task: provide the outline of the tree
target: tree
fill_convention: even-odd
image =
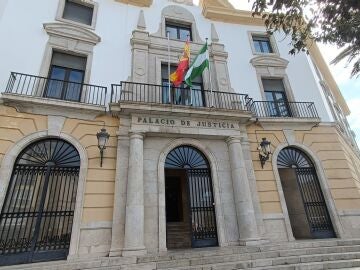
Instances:
[[[287,35],[291,37],[291,43],[292,47],[289,53],[294,54],[302,51],[307,52],[313,41],[337,45],[341,50],[340,54],[333,59],[331,63],[336,64],[343,60],[347,60],[347,64],[353,64],[353,68],[351,73],[351,77],[360,75],[360,0],[253,0],[253,16],[258,15],[264,19],[265,25],[269,34],[282,30]]]

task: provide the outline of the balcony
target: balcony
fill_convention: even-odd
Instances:
[[[116,104],[120,104],[120,109],[138,108],[170,112],[195,112],[199,113],[209,111],[213,112],[218,111],[227,112],[228,114],[237,113],[244,113],[251,116],[251,112],[250,105],[253,100],[247,96],[249,95],[242,94],[214,91],[204,90],[197,88],[192,89],[165,85],[145,84],[141,83],[125,82],[124,81],[119,84],[113,84],[111,91],[111,104],[112,110]]]
[[[258,118],[293,118],[314,120],[319,118],[314,102],[283,102],[261,101],[254,101],[251,105],[251,109],[254,115]]]
[[[107,88],[100,86],[74,82],[61,80],[13,72],[12,71],[5,90],[2,94],[5,100],[19,102],[30,102],[39,104],[54,105],[60,105],[68,107],[87,109],[103,110],[106,106]]]

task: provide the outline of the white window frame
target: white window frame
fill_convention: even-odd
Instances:
[[[94,1],[90,0],[70,0],[72,1],[79,4],[93,8],[93,13],[91,25],[86,24],[67,19],[63,18],[63,16],[66,0],[59,0],[59,3],[56,15],[56,20],[59,21],[79,26],[90,29],[95,30],[97,18],[98,7],[98,3]]]
[[[257,32],[252,31],[248,32],[248,37],[249,39],[252,52],[255,55],[275,55],[280,56],[279,51],[277,47],[276,42],[273,36],[263,32]],[[254,37],[257,37],[268,38],[273,52],[272,53],[258,52],[256,50],[253,40]]]

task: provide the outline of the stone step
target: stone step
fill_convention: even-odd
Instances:
[[[179,251],[173,252],[169,251],[168,254],[161,256],[149,256],[139,257],[138,260],[140,262],[146,262],[163,261],[181,259],[189,259],[196,258],[220,256],[233,255],[239,254],[243,256],[247,256],[247,254],[268,254],[265,252],[279,252],[279,256],[291,256],[298,255],[317,254],[330,253],[349,252],[353,252],[360,251],[360,245],[348,246],[339,246],[335,245],[315,247],[303,248],[290,248],[286,245],[285,245],[274,248],[258,247],[234,247],[218,248],[196,249],[192,249],[184,251]],[[265,255],[253,255],[252,259],[256,256],[267,256]]]
[[[245,267],[259,269],[314,269],[312,268],[305,268],[309,265],[314,265],[315,269],[319,269],[328,263],[336,268],[337,263],[343,268],[353,267],[360,257],[360,240],[338,240],[307,241],[300,241],[260,246],[234,247],[190,249],[173,251],[169,251],[163,255],[150,255],[139,257],[114,257],[92,258],[79,260],[65,261],[57,261],[31,264],[0,267],[1,270],[42,270],[46,269],[57,270],[98,269],[144,270],[163,269],[191,270],[198,269],[210,269],[214,270],[241,269]],[[289,266],[293,268],[285,268]]]
[[[162,262],[157,262],[157,269],[170,269],[183,270],[187,269],[192,270],[197,269],[200,267],[207,269],[206,267],[210,267],[209,269],[229,270],[234,269],[242,269],[258,267],[269,267],[285,265],[307,263],[311,263],[329,261],[352,260],[360,259],[360,252],[353,252],[349,253],[336,253],[330,254],[308,255],[284,257],[276,257],[276,254],[273,258],[269,253],[268,257],[256,258],[248,258],[240,256],[239,257],[233,256],[220,256],[217,258],[210,257],[210,258],[186,260],[178,260]]]
[[[276,269],[283,270],[313,270],[334,269],[340,269],[345,270],[345,268],[348,269],[352,269],[360,267],[360,259],[356,259],[352,260],[342,260],[338,261],[320,262],[313,263],[295,264],[267,267],[261,267],[251,268],[254,270],[278,270]]]

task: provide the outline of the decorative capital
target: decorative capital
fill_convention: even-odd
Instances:
[[[141,132],[130,132],[129,135],[131,140],[134,139],[139,139],[143,140],[145,136],[145,133]]]
[[[236,143],[241,144],[241,138],[239,137],[227,137],[225,140],[225,142],[229,145]]]

